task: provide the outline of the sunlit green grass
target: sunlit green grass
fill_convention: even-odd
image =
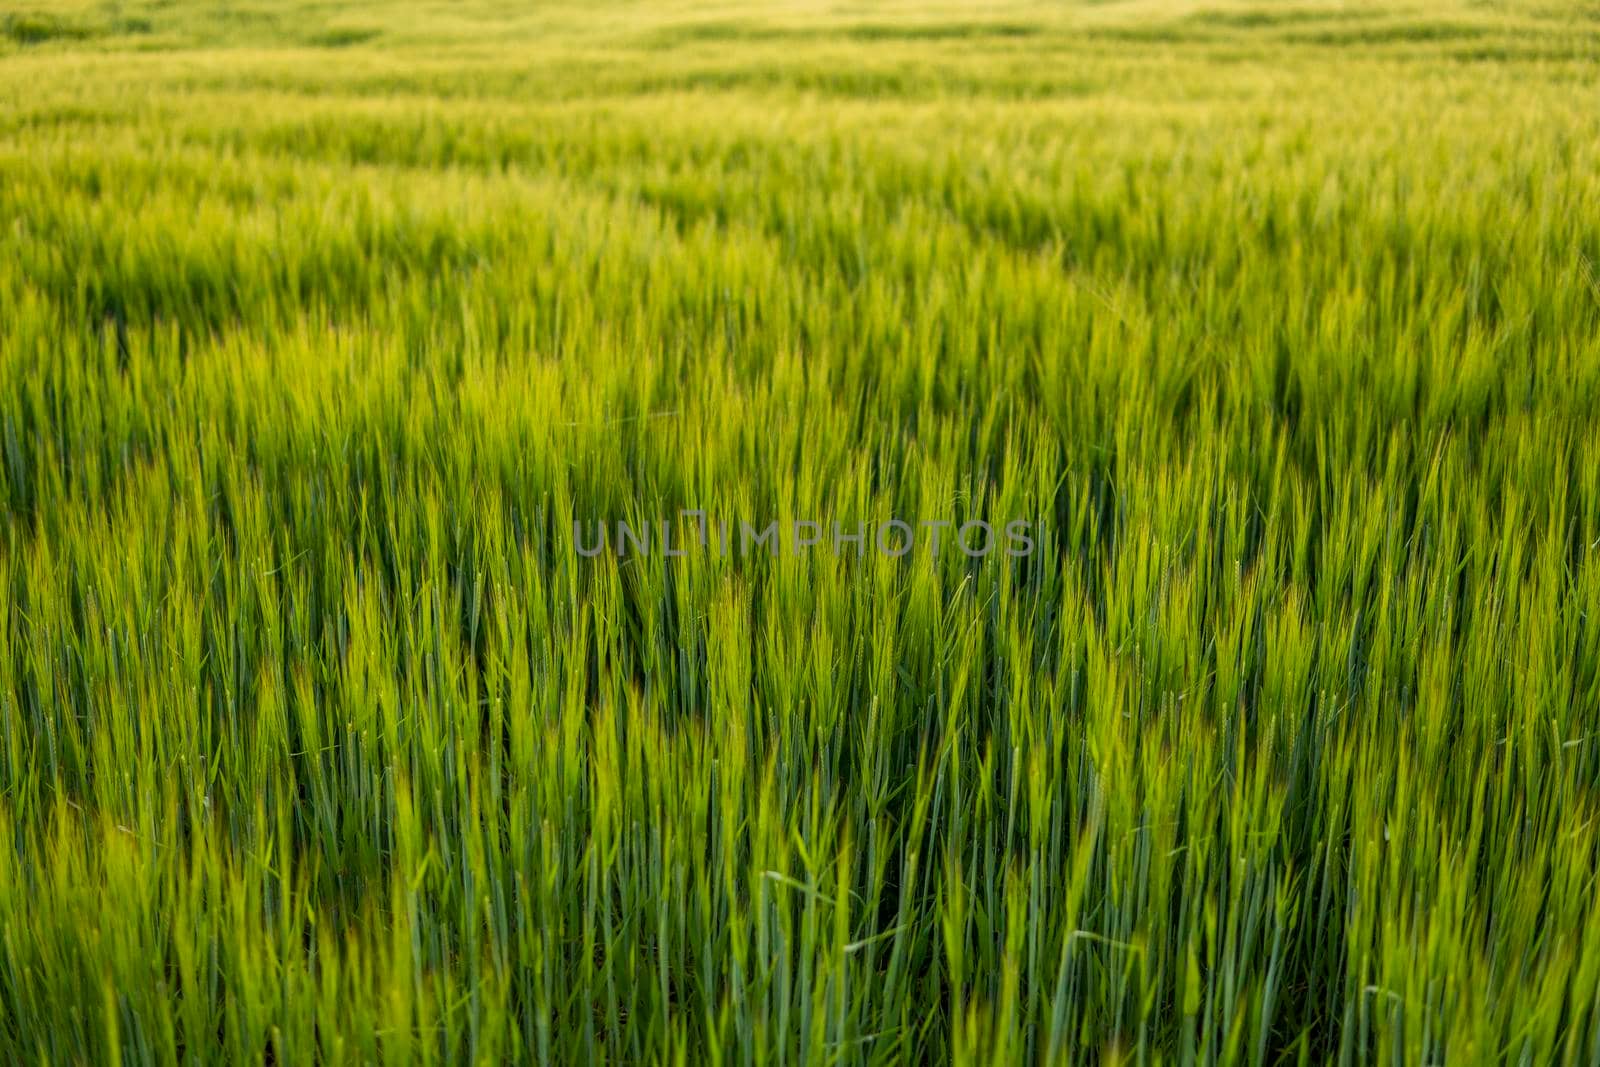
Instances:
[[[477,1063],[1600,1063],[1600,18],[1579,3],[1297,3],[504,5],[0,3],[0,1062]],[[573,520],[655,520],[683,508],[737,520],[1038,519],[1047,530],[1034,556],[578,557]]]

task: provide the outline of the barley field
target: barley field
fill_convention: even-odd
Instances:
[[[0,0],[0,1062],[23,1064],[1600,1064],[1600,9],[1574,0],[1204,0],[594,3]],[[1031,550],[968,554],[955,531],[1019,521]],[[719,522],[778,527],[754,553],[714,548]],[[881,552],[870,531],[900,520],[917,535],[908,552]],[[620,524],[678,542],[682,555],[625,545]]]

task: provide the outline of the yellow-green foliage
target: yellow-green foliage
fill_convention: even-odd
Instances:
[[[0,1062],[192,1063],[1600,1063],[1600,19],[1583,3],[1150,1],[1049,4],[451,4],[0,2]],[[732,518],[1044,520],[1032,557],[579,558],[573,520],[657,518],[683,507]]]

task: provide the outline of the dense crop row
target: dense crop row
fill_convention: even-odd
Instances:
[[[902,4],[829,9],[301,5],[273,1],[218,9],[136,4],[0,12],[0,1060],[48,1062],[1085,1062],[1600,1063],[1600,24],[1574,4],[1005,6],[980,12]],[[1037,552],[597,554],[576,552],[574,522],[650,524],[690,509],[736,520],[1036,522]]]

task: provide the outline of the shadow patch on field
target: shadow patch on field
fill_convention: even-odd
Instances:
[[[964,21],[941,23],[869,23],[847,26],[837,31],[837,35],[855,40],[876,41],[933,41],[1020,38],[1036,36],[1042,32],[1039,26],[1023,23],[1001,22]]]
[[[324,30],[313,34],[307,38],[307,43],[315,47],[333,49],[349,47],[370,42],[382,36],[383,30],[367,27],[339,27]]]
[[[1246,43],[1298,45],[1337,48],[1380,47],[1398,45],[1443,45],[1482,42],[1504,35],[1490,28],[1469,23],[1421,19],[1393,19],[1374,17],[1371,13],[1313,8],[1295,8],[1278,11],[1201,11],[1171,21],[1098,27],[1086,32],[1090,38],[1123,43],[1150,44],[1209,44]]]
[[[85,21],[53,13],[34,11],[0,12],[0,39],[24,46],[40,45],[55,42],[77,42],[107,37],[148,35],[155,31],[154,22],[148,17],[133,15]]]
[[[46,43],[52,41],[67,41],[82,40],[96,35],[96,31],[90,27],[54,14],[39,12],[17,12],[0,15],[0,36],[19,44],[30,45]]]
[[[1292,43],[1337,46],[1440,43],[1482,40],[1491,35],[1487,30],[1475,26],[1437,22],[1409,22],[1405,23],[1386,23],[1327,28],[1315,31],[1286,34],[1284,39]]]
[[[1092,40],[1132,44],[1176,44],[1213,42],[1218,39],[1218,35],[1201,25],[1178,23],[1099,27],[1085,31],[1085,36]]]
[[[1589,41],[1574,41],[1566,44],[1512,43],[1474,41],[1442,52],[1442,58],[1462,64],[1487,63],[1536,62],[1551,63],[1593,63],[1600,59],[1600,43]],[[1547,72],[1546,77],[1558,79],[1559,75]]]
[[[1328,23],[1345,23],[1362,20],[1365,16],[1361,12],[1316,8],[1286,8],[1279,10],[1260,10],[1234,11],[1226,10],[1197,12],[1183,20],[1188,24],[1246,30],[1315,26]]]
[[[372,313],[384,299],[373,279],[429,279],[435,284],[469,277],[488,261],[484,233],[457,233],[444,216],[435,216],[421,223],[400,218],[388,219],[361,232],[341,231],[338,245],[314,250],[292,237],[236,242],[208,240],[204,234],[149,241],[134,226],[129,234],[102,224],[93,229],[75,226],[70,218],[42,222],[24,265],[32,270],[31,288],[59,312],[64,323],[113,324],[118,332],[173,328],[189,343],[234,329],[287,322],[298,309],[315,308],[321,315],[358,320]],[[59,258],[43,250],[65,249]]]
[[[638,203],[657,212],[665,223],[680,237],[702,224],[719,228],[727,226],[732,218],[729,205],[718,197],[694,193],[668,183],[646,183],[635,194]]]
[[[974,20],[946,22],[866,22],[808,28],[776,26],[750,22],[722,20],[670,26],[653,33],[648,40],[649,47],[668,48],[686,44],[707,43],[815,42],[834,40],[869,42],[929,42],[1019,39],[1038,36],[1043,28],[1029,23]]]
[[[647,43],[654,48],[670,48],[678,45],[700,43],[756,42],[815,38],[817,34],[811,31],[800,31],[748,22],[723,20],[669,26],[651,34]]]
[[[8,114],[0,115],[0,133],[72,129],[75,134],[89,135],[91,131],[112,129],[127,124],[136,113],[129,107],[92,106],[73,104],[19,108]]]
[[[633,78],[606,85],[605,91],[630,94],[681,92],[795,92],[840,99],[873,100],[924,100],[981,96],[997,99],[1028,100],[1085,97],[1101,90],[1101,85],[1056,69],[1036,73],[984,76],[909,64],[901,67],[874,70],[815,67],[688,71],[661,77]]]
[[[542,164],[538,140],[527,130],[488,131],[476,124],[447,124],[353,115],[334,115],[269,125],[231,142],[233,148],[258,150],[282,159],[314,160],[342,164],[434,169],[457,167],[480,171],[495,171],[517,163]],[[216,144],[201,140],[190,143]]]

